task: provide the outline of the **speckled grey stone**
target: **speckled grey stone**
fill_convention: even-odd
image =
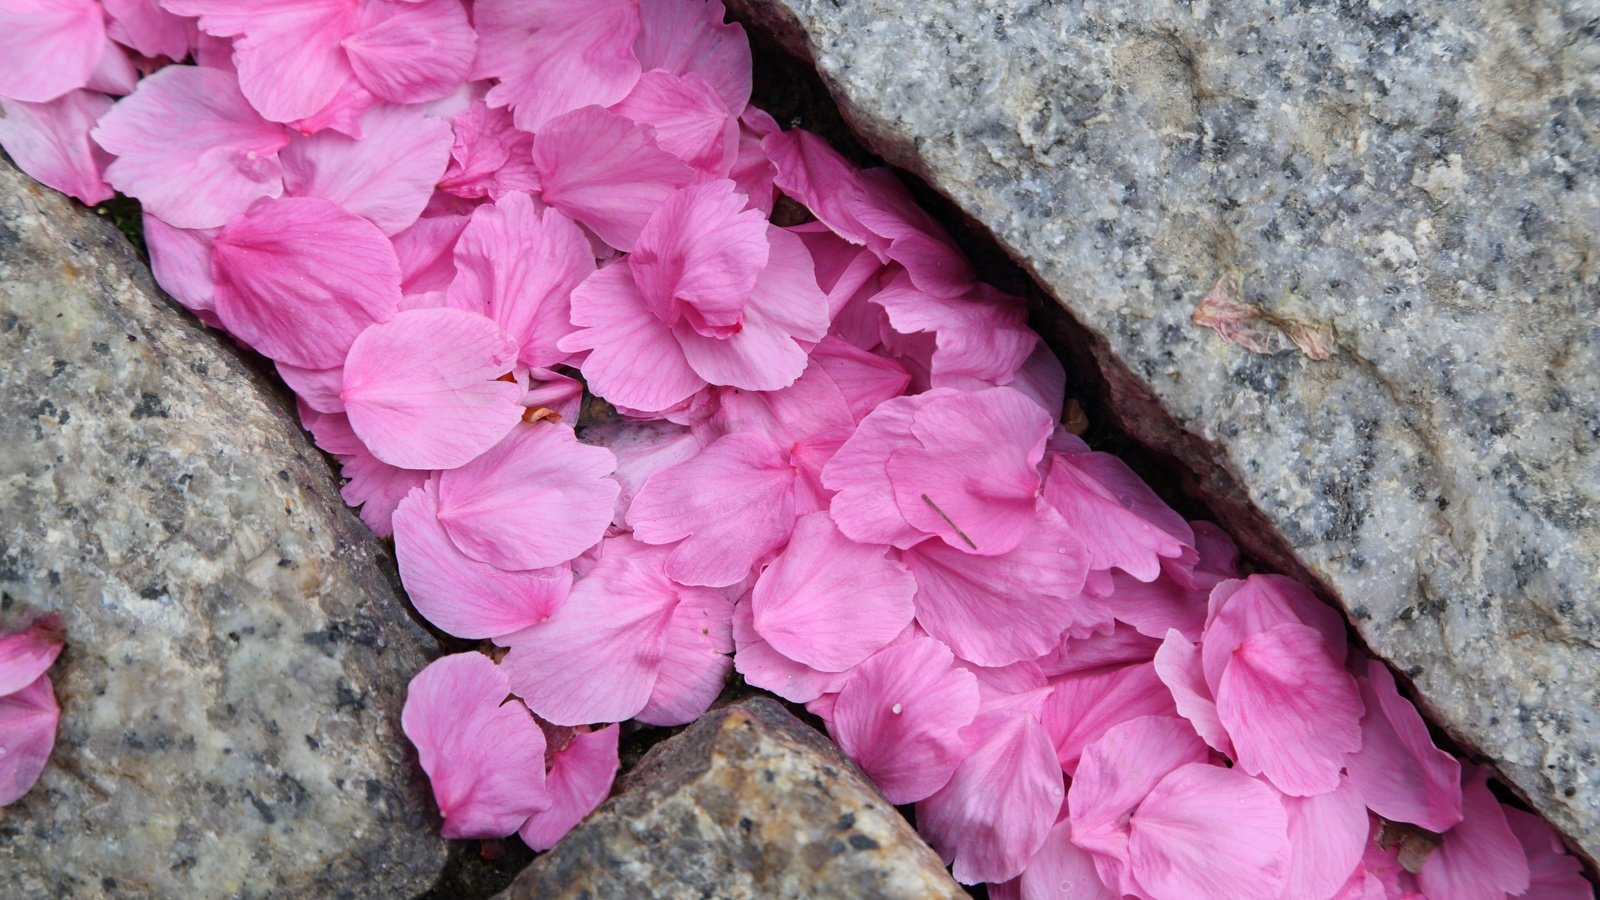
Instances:
[[[18,619],[23,603],[62,612],[69,646],[52,671],[63,713],[54,756],[31,794],[0,813],[0,895],[7,898],[176,897],[407,897],[427,889],[445,860],[426,787],[397,723],[407,679],[424,664],[428,637],[410,622],[377,560],[376,540],[342,507],[326,466],[273,396],[219,337],[193,324],[158,296],[128,244],[111,225],[22,176],[0,158],[0,619]]]
[[[1035,0],[734,0],[736,12],[811,57],[850,121],[883,157],[920,175],[988,227],[1084,327],[1129,432],[1174,454],[1196,471],[1200,488],[1252,551],[1276,565],[1311,576],[1343,603],[1368,643],[1410,677],[1437,721],[1489,757],[1531,800],[1593,855],[1600,851],[1600,188],[1600,10],[1592,1],[1456,3],[1123,0],[1088,4]],[[1262,324],[1255,354],[1190,321],[1199,301],[1228,276],[1239,286],[1238,300],[1298,321],[1328,343],[1328,358],[1313,361]]]
[[[709,713],[686,731],[654,747],[619,786],[617,794],[522,873],[499,900],[713,898],[720,900],[804,900],[835,897],[859,900],[964,900],[967,896],[909,825],[822,735],[797,720],[772,699],[757,698]]]

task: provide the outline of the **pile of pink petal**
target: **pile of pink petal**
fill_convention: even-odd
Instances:
[[[59,615],[52,613],[41,615],[27,615],[11,629],[0,629],[0,808],[13,803],[29,791],[38,780],[53,749],[60,712],[48,670],[64,648],[64,638]]]
[[[914,804],[917,827],[965,883],[990,883],[994,896],[1202,898],[1591,897],[1577,864],[1542,820],[1496,801],[1484,772],[1440,750],[1386,668],[1348,645],[1343,619],[1293,580],[1240,576],[1235,546],[1210,523],[1184,521],[1121,463],[1060,427],[1065,377],[1014,299],[987,286],[887,170],[857,170],[811,134],[783,130],[750,103],[752,62],[744,33],[713,0],[0,0],[0,143],[34,177],[93,204],[117,191],[140,200],[156,277],[185,306],[275,362],[319,445],[343,461],[344,495],[378,534],[393,536],[403,581],[418,612],[443,631],[486,647],[438,659],[413,680],[403,715],[452,839],[509,836],[546,849],[608,795],[617,766],[618,722],[682,725],[705,713],[732,673],[812,711],[893,804]],[[784,228],[768,221],[780,194],[810,210],[812,221]],[[586,389],[621,415],[575,431]]]

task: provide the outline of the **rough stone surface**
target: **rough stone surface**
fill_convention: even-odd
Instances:
[[[0,897],[17,898],[124,896],[260,897],[265,896],[406,897],[425,891],[445,861],[425,783],[397,723],[407,679],[425,663],[426,635],[410,622],[377,560],[378,544],[340,503],[327,468],[274,397],[219,337],[192,324],[158,296],[130,247],[111,225],[28,180],[0,159],[0,623],[20,617],[23,603],[62,612],[69,646],[52,671],[63,714],[54,756],[32,793],[0,813]]]
[[[869,900],[963,898],[967,896],[911,827],[820,734],[802,724],[773,700],[753,699],[710,713],[686,731],[656,746],[621,784],[618,793],[548,853],[536,859],[500,899],[714,897],[724,900],[779,900],[783,898],[848,897]]]
[[[1127,429],[1191,466],[1206,497],[1250,550],[1275,565],[1313,578],[1344,604],[1364,639],[1408,676],[1436,720],[1491,759],[1535,805],[1594,855],[1600,848],[1600,252],[1600,25],[1593,3],[1301,3],[1135,0],[1087,5],[1046,0],[733,0],[735,13],[812,59],[853,125],[884,158],[921,176],[978,220],[1088,329],[1088,343]],[[1198,304],[1225,278],[1239,286],[1232,298],[1276,316],[1240,325],[1251,352],[1190,320]],[[1296,350],[1291,330],[1319,357]]]

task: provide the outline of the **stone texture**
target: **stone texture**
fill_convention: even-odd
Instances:
[[[125,239],[109,224],[28,180],[0,159],[0,618],[19,618],[23,603],[61,611],[69,646],[53,671],[63,715],[54,757],[32,793],[0,813],[0,896],[15,898],[126,896],[262,897],[266,896],[413,897],[430,886],[445,858],[425,782],[397,723],[406,682],[424,663],[428,637],[409,621],[382,566],[376,541],[341,504],[327,467],[274,396],[217,335],[202,330],[159,297]]]
[[[921,176],[988,228],[1088,332],[1084,350],[1095,359],[1126,429],[1192,468],[1200,491],[1248,548],[1271,564],[1312,578],[1343,603],[1365,640],[1410,677],[1436,721],[1491,759],[1537,807],[1594,855],[1600,848],[1600,298],[1600,23],[1592,3],[1300,3],[1139,0],[1092,4],[1015,0],[733,0],[735,13],[812,60],[855,128],[884,158]],[[1236,325],[1237,346],[1190,319],[1202,299],[1231,278],[1238,292],[1213,298],[1251,305],[1268,314]]]
[[[724,900],[780,900],[784,898],[847,897],[869,900],[963,898],[967,896],[911,827],[819,733],[801,723],[774,701],[763,697],[711,712],[686,731],[656,746],[621,783],[617,794],[548,853],[536,859],[500,899],[714,897]]]

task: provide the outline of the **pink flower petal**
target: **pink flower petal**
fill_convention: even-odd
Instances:
[[[1244,639],[1280,624],[1302,624],[1314,628],[1321,637],[1325,656],[1343,664],[1348,646],[1343,619],[1337,612],[1321,602],[1302,584],[1285,576],[1256,574],[1242,580],[1222,581],[1213,588],[1209,601],[1208,619],[1201,644],[1202,665],[1206,681],[1214,695],[1218,692],[1223,672],[1234,651]]]
[[[415,104],[444,98],[464,83],[474,59],[478,40],[460,0],[369,0],[362,4],[355,32],[341,41],[357,79],[377,97],[394,103]]]
[[[736,652],[734,666],[747,683],[796,703],[808,703],[825,694],[837,692],[853,673],[849,672],[821,672],[789,658],[770,646],[754,628],[751,602],[741,602],[735,607],[732,623]]]
[[[193,51],[198,40],[196,21],[171,14],[162,8],[157,0],[103,0],[108,21],[107,33],[110,37],[146,57],[164,57],[175,62],[182,61]]]
[[[1287,815],[1276,791],[1238,771],[1205,764],[1190,764],[1175,770],[1161,781],[1140,804],[1129,822],[1129,857],[1134,876],[1153,900],[1186,900],[1197,897],[1225,897],[1240,900],[1276,900],[1286,885]]]
[[[842,394],[820,367],[812,364],[792,385],[772,391],[753,391],[734,388],[716,388],[711,392],[717,399],[715,410],[696,432],[709,441],[724,435],[746,431],[761,431],[780,445],[797,445],[824,433],[838,430],[853,431],[855,422]]]
[[[1502,804],[1501,808],[1511,832],[1517,837],[1526,855],[1530,871],[1529,888],[1519,896],[1532,900],[1592,900],[1595,890],[1584,877],[1582,863],[1575,857],[1567,853],[1560,837],[1550,825],[1537,816]]]
[[[776,197],[776,190],[773,183],[774,171],[761,146],[761,139],[768,133],[777,129],[777,125],[768,115],[753,107],[748,107],[740,117],[735,159],[727,176],[738,185],[739,191],[749,197],[751,206],[770,216]],[[770,127],[771,131],[755,130]]]
[[[724,23],[725,11],[720,0],[641,0],[639,7],[641,24],[633,50],[644,70],[662,70],[677,75],[694,75],[704,79],[714,90],[730,113],[739,114],[749,101],[752,87],[752,59],[748,41],[741,25]]]
[[[452,120],[454,135],[450,163],[438,186],[442,190],[463,198],[476,199],[487,197],[497,200],[516,192],[538,191],[541,183],[532,155],[533,135],[515,129],[510,111],[488,107],[482,100],[475,100]]]
[[[1010,383],[1039,345],[1039,338],[1026,324],[1026,305],[1019,299],[980,284],[968,295],[942,299],[916,289],[902,272],[870,299],[887,311],[892,328],[903,334],[933,334],[936,344],[929,362],[933,385],[972,388]]]
[[[99,4],[90,0],[8,0],[0,9],[0,55],[6,62],[0,69],[0,97],[31,103],[45,103],[87,85],[107,45],[104,14]]]
[[[277,153],[289,140],[283,128],[265,121],[246,101],[232,75],[218,70],[174,65],[142,79],[134,93],[114,106],[91,132],[94,141],[117,158],[106,167],[105,179],[123,193],[138,199],[146,211],[179,228],[205,228],[223,226],[241,214],[259,198],[280,196],[283,187]]]
[[[541,178],[543,200],[593,230],[604,241],[617,249],[630,250],[653,213],[679,188],[693,181],[693,172],[685,163],[659,147],[647,129],[618,114],[594,107],[584,107],[551,120],[536,136],[533,155]]]
[[[362,126],[362,117],[380,101],[360,83],[347,66],[338,87],[329,101],[313,114],[286,123],[293,130],[305,136],[327,129],[331,129],[356,139],[363,137]]]
[[[1122,666],[1153,661],[1161,642],[1138,633],[1130,627],[1113,624],[1109,631],[1099,631],[1086,635],[1066,635],[1057,649],[1039,658],[1038,663],[1048,676],[1053,677],[1109,666]]]
[[[1310,797],[1280,797],[1287,814],[1288,848],[1286,874],[1287,888],[1283,897],[1331,897],[1345,884],[1360,865],[1368,839],[1369,827],[1367,811],[1360,794],[1345,779],[1336,790]]]
[[[707,337],[726,338],[738,332],[744,309],[759,275],[768,263],[768,225],[758,211],[746,209],[731,180],[717,180],[687,187],[673,193],[651,213],[635,241],[630,262],[635,283],[652,313],[673,328],[682,324]]]
[[[817,512],[798,520],[788,546],[758,579],[751,599],[755,632],[780,653],[817,670],[842,671],[860,663],[892,641],[912,622],[915,581],[904,565],[885,556],[886,547],[855,543],[840,535],[825,512]]]
[[[1191,527],[1173,511],[1121,460],[1104,452],[1053,454],[1044,496],[1084,538],[1090,553],[1090,568],[1100,570],[1117,567],[1143,582],[1153,581],[1161,572],[1160,560],[1193,552],[1194,539]]]
[[[625,258],[594,273],[571,293],[572,321],[580,330],[558,341],[558,349],[568,352],[590,351],[581,368],[591,391],[618,406],[645,412],[659,412],[680,403],[707,384],[689,365],[669,328],[649,310],[634,284],[629,259]]]
[[[1154,659],[1154,669],[1173,697],[1178,713],[1188,720],[1202,738],[1214,749],[1231,757],[1235,754],[1232,742],[1218,715],[1216,703],[1204,678],[1199,649],[1181,634],[1174,630],[1168,633]]]
[[[37,781],[53,749],[60,713],[49,676],[41,674],[35,680],[18,690],[0,696],[0,809],[15,802],[27,793]]]
[[[1507,895],[1523,895],[1530,885],[1530,870],[1526,853],[1509,826],[1502,806],[1487,787],[1487,771],[1473,766],[1464,775],[1462,785],[1464,819],[1444,835],[1440,844],[1427,858],[1416,878],[1425,897],[1455,900],[1499,900]]]
[[[596,270],[587,240],[577,225],[556,210],[537,211],[527,194],[510,194],[496,203],[478,206],[455,248],[456,275],[447,292],[447,302],[453,307],[479,312],[495,320],[521,347],[518,360],[527,366],[544,367],[563,363],[570,354],[557,348],[557,342],[572,332],[570,296],[572,291]]]
[[[1318,631],[1306,625],[1284,624],[1248,637],[1235,649],[1225,669],[1216,694],[1218,716],[1233,742],[1235,760],[1243,771],[1262,777],[1290,796],[1309,796],[1337,789],[1346,755],[1361,748],[1362,699],[1353,679],[1344,671],[1340,661],[1328,657]]]
[[[1039,657],[1056,646],[1074,614],[1071,598],[1079,592],[1086,571],[1081,543],[1053,513],[1047,513],[1013,550],[997,556],[975,556],[933,538],[902,552],[902,558],[916,579],[916,620],[934,637],[948,645],[961,658],[983,666],[999,666]]]
[[[1364,677],[1357,677],[1365,712],[1361,722],[1361,747],[1344,760],[1350,780],[1371,810],[1390,820],[1411,823],[1441,834],[1462,821],[1461,768],[1454,756],[1435,746],[1417,709],[1398,693],[1392,673],[1380,662],[1369,659],[1356,663],[1356,671],[1364,671]]]
[[[979,698],[977,680],[969,671],[955,667],[953,654],[935,640],[920,638],[884,649],[857,668],[837,696],[828,730],[845,754],[858,764],[891,803],[898,805],[925,799],[946,784],[967,751],[959,730],[971,723],[977,712]]]
[[[417,749],[422,767],[428,775],[444,822],[441,833],[447,839],[498,838],[516,831],[532,814],[552,805],[545,781],[545,737],[521,701],[507,698],[511,691],[506,672],[481,653],[460,653],[436,659],[411,680],[402,714],[402,728]]]
[[[294,139],[281,153],[285,191],[292,196],[321,197],[371,221],[387,235],[397,235],[418,220],[445,168],[452,139],[448,125],[411,108],[379,104],[360,117],[363,135],[359,141],[331,131]]]
[[[519,831],[519,836],[530,848],[539,851],[548,850],[608,797],[619,766],[618,747],[620,728],[617,724],[599,730],[575,732],[567,746],[555,752],[545,779],[552,801],[550,807],[531,816]]]
[[[500,80],[486,95],[491,107],[511,106],[518,129],[542,135],[551,119],[585,106],[609,106],[626,96],[640,76],[641,66],[631,49],[640,26],[638,0],[543,0],[536,16],[523,0],[476,0],[473,17],[479,34],[480,48],[471,73],[474,79],[494,78]]]
[[[342,499],[352,507],[359,506],[361,520],[380,537],[393,536],[392,518],[397,506],[412,489],[421,486],[428,476],[427,472],[395,467],[379,461],[363,448],[362,452],[341,459],[341,476],[347,480],[340,492]]]
[[[102,94],[76,89],[46,103],[30,103],[0,97],[0,145],[18,166],[34,179],[90,205],[109,199],[114,193],[102,178],[102,171],[112,158],[88,137],[98,119],[111,108],[111,99]]]
[[[409,295],[446,290],[456,275],[453,249],[470,218],[465,215],[442,214],[438,215],[425,215],[408,228],[393,236],[392,240],[401,269],[403,294]]]
[[[578,442],[571,426],[541,422],[517,427],[502,442],[466,465],[439,474],[439,516],[452,540],[466,555],[505,569],[538,569],[569,561],[598,542],[606,530],[618,488],[611,476],[616,460],[609,451]]]
[[[822,470],[822,484],[836,492],[829,509],[842,533],[858,542],[891,544],[902,548],[914,545],[927,536],[908,523],[896,504],[895,495],[887,474],[887,461],[897,449],[913,445],[912,427],[915,414],[933,402],[957,395],[953,390],[944,389],[886,401],[865,417],[856,431],[837,451]]]
[[[800,129],[774,133],[762,139],[762,147],[776,170],[775,183],[785,194],[806,206],[816,217],[842,238],[853,244],[863,245],[876,236],[857,219],[849,201],[852,197],[859,198],[862,191],[860,171],[817,135]]]
[[[1042,723],[1049,734],[1060,766],[1069,776],[1076,773],[1084,748],[1121,723],[1144,716],[1171,716],[1174,711],[1172,697],[1155,673],[1153,663],[1091,670],[1059,677],[1053,681],[1054,688],[1042,711]]]
[[[610,109],[637,123],[652,127],[658,145],[698,170],[714,176],[727,174],[737,152],[738,124],[712,86],[697,74],[676,75],[662,70],[651,70],[644,73],[629,94]]]
[[[1044,843],[1022,873],[1018,887],[1018,900],[1119,900],[1120,895],[1105,885],[1100,879],[1090,855],[1073,845],[1070,840],[1071,823],[1063,819],[1051,829]]]
[[[638,721],[659,726],[676,726],[691,723],[705,713],[720,694],[732,669],[734,645],[731,630],[733,604],[720,591],[684,589],[678,592],[679,601],[668,624],[661,665],[648,701],[635,716]]]
[[[39,617],[23,629],[14,633],[0,635],[0,696],[17,692],[33,683],[49,669],[64,647],[64,636],[59,615],[51,613]]]
[[[344,413],[344,405],[341,393],[343,382],[343,366],[327,369],[308,369],[278,362],[275,367],[282,381],[295,393],[297,398],[319,412],[332,413]]]
[[[630,422],[624,421],[588,426],[585,431],[584,441],[611,449],[617,459],[616,479],[621,486],[612,521],[615,526],[625,528],[627,516],[633,501],[649,476],[660,470],[685,461],[697,455],[701,448],[699,441],[685,428],[665,422]]]
[[[691,460],[656,472],[645,483],[630,508],[629,522],[637,539],[652,545],[679,542],[667,559],[667,573],[681,583],[721,587],[734,584],[746,576],[759,559],[783,546],[794,526],[794,472],[781,448],[759,432],[721,437]]]
[[[216,313],[229,331],[272,359],[307,368],[331,368],[342,364],[355,339],[368,325],[390,321],[398,309],[400,272],[392,245],[373,224],[325,200],[314,198],[288,198],[261,202],[223,228],[213,243],[213,271],[216,287]],[[346,371],[346,387],[352,374]]]
[[[152,272],[161,288],[191,311],[208,311],[214,309],[215,291],[211,267],[211,245],[217,233],[217,229],[186,229],[174,228],[151,214],[145,212],[142,217],[144,237],[151,261]]]
[[[894,361],[859,349],[831,335],[825,337],[816,345],[811,354],[812,362],[828,374],[845,398],[857,423],[880,404],[905,392],[911,377],[904,367]]]
[[[851,215],[878,238],[867,242],[884,257],[902,264],[918,289],[935,297],[960,297],[978,287],[972,267],[945,231],[919,206],[893,172],[883,167],[861,171],[858,190],[846,193],[844,201]],[[997,291],[985,290],[986,295],[1001,296]]]
[[[916,805],[918,830],[946,861],[952,861],[955,880],[968,884],[1006,881],[1020,874],[1044,842],[1055,821],[1065,793],[1062,776],[1049,738],[1037,720],[1030,715],[984,713],[966,729],[976,743],[945,786]]]
[[[407,594],[419,613],[438,628],[454,636],[469,639],[497,639],[544,621],[565,599],[573,582],[570,567],[563,565],[542,569],[509,572],[471,558],[457,550],[437,518],[437,500],[430,489],[416,488],[398,505],[393,516],[395,555]]]

